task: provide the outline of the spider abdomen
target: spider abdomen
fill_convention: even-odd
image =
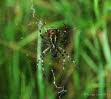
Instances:
[[[53,53],[51,54],[53,57],[57,57],[57,51],[53,51],[55,52],[51,52]]]

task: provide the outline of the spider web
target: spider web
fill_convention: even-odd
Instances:
[[[61,84],[57,84],[56,81],[56,76],[53,69],[51,68],[50,72],[51,72],[53,79],[53,83],[55,88],[59,90],[58,92],[57,90],[57,94],[59,98],[60,99],[61,99],[62,95],[67,92],[67,89],[65,89],[65,85],[68,80],[68,79],[73,72],[74,68],[72,70],[69,74],[69,75],[66,76],[64,80],[62,79],[64,81],[60,81],[62,82],[62,86]],[[44,73],[47,78],[48,81],[48,75],[45,70],[44,66],[44,62],[45,63],[43,59],[40,58],[39,60],[43,63],[42,64],[43,75]],[[62,64],[62,71],[59,71],[61,72],[65,70],[65,66],[64,68],[66,62],[66,58],[64,58]],[[72,63],[76,64],[75,63],[75,61],[73,61],[71,57],[67,54],[66,55],[66,56],[68,59],[72,61]],[[38,25],[40,25],[38,26],[40,30],[40,26],[42,26],[43,25],[42,22],[43,21],[39,21]],[[66,53],[64,50],[62,51],[65,53]],[[62,56],[61,55],[61,57],[62,57]],[[58,72],[58,73],[59,73],[60,72]]]
[[[52,74],[53,79],[53,83],[56,89],[57,89],[61,90],[57,92],[59,99],[61,99],[61,96],[66,92],[68,91],[63,87],[65,86],[61,86],[57,85],[56,81],[56,77],[53,69],[50,70],[50,71]],[[43,63],[42,64],[43,75],[44,73],[47,78],[48,81],[48,75],[45,71],[45,69],[43,65],[44,65],[44,60],[40,58],[39,60]],[[40,29],[42,25],[43,25],[41,21],[39,21],[38,26],[39,30]],[[63,69],[64,71],[64,67],[63,65]],[[64,61],[65,61],[65,60],[64,59]],[[63,63],[64,65],[64,62]]]
[[[65,85],[67,82],[72,73],[73,73],[74,67],[70,70],[68,71],[71,73],[67,73],[69,74],[64,77],[66,79],[61,79],[64,80],[60,82],[62,82],[62,86],[61,84],[57,84],[56,79],[56,75],[53,69],[51,67],[50,72],[52,75],[53,81],[52,82],[55,88],[59,90],[58,92],[57,90],[57,94],[59,98],[60,99],[61,99],[63,94],[67,92],[67,88],[66,90]],[[45,72],[44,63],[45,63],[43,59],[39,58],[37,61],[39,62],[40,60],[42,63],[42,67],[43,75],[44,73],[47,78],[47,81],[49,76],[50,75],[48,75],[46,71]],[[43,22],[40,20],[38,18],[36,22],[33,22],[32,26],[34,24],[38,25],[38,29],[40,30],[44,23],[45,22]],[[35,15],[36,12],[34,8],[33,1],[34,0],[31,0],[32,4],[31,9],[32,10],[32,14],[33,18],[36,18]],[[62,62],[62,71],[61,72],[65,70],[66,66],[65,68],[66,60],[66,58],[64,58]],[[67,54],[66,53],[66,57],[70,59],[71,60],[73,59]],[[75,66],[75,61],[72,61],[74,64]],[[47,30],[47,28],[44,29]]]

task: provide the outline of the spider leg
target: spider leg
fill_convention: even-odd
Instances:
[[[42,53],[40,57],[43,58],[47,53],[50,49],[50,47],[49,47],[45,49]]]
[[[43,64],[44,64],[44,60],[43,59],[50,49],[50,47],[49,47],[45,49],[42,53],[39,60],[37,62],[37,66],[40,60],[41,60],[42,65],[42,69],[43,73],[47,80],[48,80],[49,77],[48,76],[45,71]]]
[[[45,40],[46,40],[42,34],[40,34],[40,37]]]
[[[43,25],[39,31],[40,33],[40,37],[46,41],[48,43],[49,43],[47,39],[43,37],[45,36],[42,35],[42,29],[44,25]]]
[[[67,54],[67,52],[63,49],[60,47],[58,49],[62,50],[62,51],[67,57],[69,59],[74,63],[76,62],[71,58],[69,54]]]
[[[63,38],[65,34],[66,33],[68,28],[67,27],[64,23],[64,28],[65,28],[63,32],[63,36],[62,34]]]
[[[47,53],[50,49],[50,47],[49,47],[45,49],[42,53],[39,60],[37,61],[39,62],[41,60],[43,66],[44,60],[43,62],[43,58]]]
[[[39,31],[40,33],[40,37],[45,40],[46,40],[42,34],[42,27]]]
[[[41,29],[40,31],[40,37],[45,40],[45,42],[49,43],[50,42],[46,39],[44,37],[41,32]]]
[[[63,58],[63,65],[65,65],[66,61],[65,60],[65,56],[59,49],[58,47],[57,50],[62,56]],[[64,67],[63,68],[64,70]]]

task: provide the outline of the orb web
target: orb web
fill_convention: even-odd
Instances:
[[[65,85],[61,85],[56,83],[56,75],[53,69],[51,69],[49,70],[52,75],[53,82],[52,83],[56,89],[59,89],[59,91],[56,91],[59,98],[60,99],[61,99],[63,94],[67,92],[67,89],[65,89]],[[62,64],[62,68],[61,72],[65,70],[66,58],[66,57],[74,63],[75,66],[75,61],[68,55],[64,49],[60,48],[63,52],[64,56],[62,57],[63,59]],[[37,59],[37,67],[39,63],[41,60],[42,71],[44,75],[45,73],[45,75],[47,78],[47,79],[43,78],[46,80],[48,80],[48,77],[49,76],[45,70],[44,66],[45,62],[44,59],[39,56],[39,59]],[[42,29],[43,25],[43,22],[42,21],[38,19],[38,21],[32,23],[35,24],[36,24],[38,28],[38,30],[43,30]],[[32,4],[31,8],[32,12],[33,19],[34,17],[35,19],[35,13],[36,13],[34,8],[33,1],[34,0],[31,0]],[[42,31],[41,32],[41,33],[39,31],[39,34],[41,34],[42,34],[42,32]],[[43,28],[46,30],[47,30],[47,28]],[[60,82],[66,82],[64,81],[66,80],[62,81]],[[46,22],[45,23],[46,25]]]

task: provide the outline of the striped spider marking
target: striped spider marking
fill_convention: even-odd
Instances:
[[[41,37],[48,46],[42,53],[40,57],[42,61],[43,59],[49,51],[51,52],[51,56],[53,57],[57,57],[58,55],[58,53],[61,54],[62,58],[63,56],[63,66],[64,66],[66,62],[65,58],[66,60],[66,55],[67,57],[67,58],[73,62],[75,65],[75,61],[71,58],[69,54],[67,54],[65,50],[58,46],[58,43],[60,43],[60,39],[62,39],[67,31],[67,27],[64,23],[65,28],[64,33],[63,31],[62,36],[60,30],[54,27],[52,27],[47,30],[46,30],[45,34],[45,38],[42,34],[42,29],[43,25],[40,30],[39,29],[40,35]],[[42,63],[43,65],[43,62]],[[64,70],[64,67],[63,68]]]

